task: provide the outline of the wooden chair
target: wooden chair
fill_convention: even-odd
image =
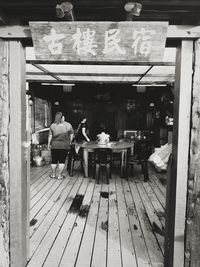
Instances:
[[[112,160],[112,149],[108,148],[96,148],[94,151],[94,177],[99,185],[100,176],[100,172],[102,167],[104,167],[106,168],[106,172],[107,184],[109,183],[109,179],[111,178],[111,174]]]
[[[83,162],[81,150],[79,150],[79,153],[76,153],[75,146],[75,144],[72,144],[70,147],[69,155],[68,160],[68,167],[69,175],[72,176],[73,176],[75,162],[78,161],[80,161],[81,169],[82,174],[83,172]]]
[[[134,165],[138,164],[141,165],[142,170],[145,182],[149,180],[148,167],[148,159],[152,152],[152,144],[151,140],[139,140],[135,142],[134,149],[134,153],[132,156],[130,150],[127,156],[126,179],[129,175],[129,169],[131,166],[131,174],[133,177],[133,171]]]

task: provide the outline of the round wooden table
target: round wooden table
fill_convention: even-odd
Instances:
[[[134,142],[117,141],[109,142],[109,143],[105,145],[101,145],[96,141],[91,141],[89,142],[77,143],[77,146],[83,148],[83,163],[84,173],[85,177],[88,177],[88,152],[91,151],[92,151],[97,148],[110,148],[114,151],[112,152],[121,152],[121,175],[123,176],[124,171],[126,168],[126,163],[127,149],[133,147],[134,147]]]

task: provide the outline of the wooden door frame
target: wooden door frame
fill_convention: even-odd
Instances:
[[[181,41],[181,45],[177,49],[176,76],[175,111],[174,123],[173,146],[171,177],[174,182],[173,194],[170,208],[170,212],[167,216],[166,221],[172,225],[172,230],[167,229],[166,235],[167,241],[165,248],[165,267],[170,266],[183,266],[184,260],[184,245],[185,225],[187,190],[188,164],[189,152],[190,125],[192,85],[192,69],[193,43],[195,39],[200,38],[200,33],[195,26],[174,26],[169,26],[167,38],[171,40]],[[24,107],[26,106],[25,97],[25,62],[24,49],[21,42],[31,38],[29,27],[17,26],[7,26],[5,27],[0,27],[0,37],[10,43],[10,83],[9,87],[10,93],[10,140],[9,138],[10,185],[10,247],[11,267],[24,267],[27,261],[29,238],[28,234],[29,220],[27,216],[27,178],[26,167],[24,163],[26,161],[25,152],[26,143],[25,136],[25,112]],[[186,65],[184,60],[188,60]]]

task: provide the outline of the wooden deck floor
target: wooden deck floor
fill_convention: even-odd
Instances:
[[[69,267],[87,267],[91,266],[96,267],[128,267],[163,266],[163,258],[164,238],[162,234],[164,227],[164,215],[166,191],[164,184],[165,175],[155,173],[151,167],[150,172],[150,182],[144,184],[140,169],[136,169],[134,176],[127,181],[114,174],[108,186],[104,181],[98,186],[93,179],[87,178],[83,178],[77,169],[73,178],[68,176],[63,180],[55,180],[49,178],[50,166],[31,168],[31,189],[30,216],[31,220],[30,225],[30,260],[27,266],[30,267],[41,267],[39,266],[52,267],[62,266]]]

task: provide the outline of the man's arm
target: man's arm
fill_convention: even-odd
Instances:
[[[71,144],[74,138],[74,131],[72,125],[70,124],[69,136],[70,138],[70,144]]]
[[[52,139],[52,132],[51,127],[49,131],[48,142],[48,146],[47,147],[49,151],[50,149],[50,147]]]
[[[87,135],[86,132],[86,128],[84,126],[82,129],[82,133],[84,137],[85,137],[88,142],[90,141],[90,140]]]

